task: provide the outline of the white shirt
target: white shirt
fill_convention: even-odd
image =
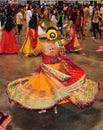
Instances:
[[[51,21],[54,27],[57,27],[57,20],[55,16],[56,15],[52,15],[51,17]]]
[[[100,8],[100,13],[103,14],[103,7]]]
[[[91,16],[93,12],[93,6],[89,6],[89,11]]]
[[[32,11],[31,10],[27,10],[26,13],[26,17],[27,27],[32,16]]]

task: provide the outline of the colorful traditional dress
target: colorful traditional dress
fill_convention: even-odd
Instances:
[[[15,36],[14,32],[11,30],[12,31],[8,31],[4,30],[1,41],[0,42],[0,53],[10,53],[10,54],[14,53],[18,53],[19,50],[17,42]]]
[[[11,116],[6,113],[0,112],[0,130],[6,130],[7,125],[9,124],[11,120]]]
[[[37,34],[37,33],[38,32],[33,29],[29,29],[27,36],[27,37],[24,41],[22,46],[20,50],[20,52],[25,54],[32,55],[36,55],[40,53],[41,51],[39,41]]]
[[[64,43],[65,48],[67,51],[68,52],[76,52],[81,50],[82,49],[78,41],[76,34],[76,30],[75,25],[73,29],[71,27],[69,31],[70,32],[66,31],[66,35],[64,39],[60,40]],[[68,27],[67,26],[67,28],[68,28]]]
[[[93,102],[94,102],[98,92],[98,83],[95,82],[86,78],[86,72],[82,69],[79,67],[68,58],[63,51],[64,48],[62,42],[58,41],[57,42],[53,41],[45,41],[47,42],[43,43],[42,50],[42,58],[43,60],[39,68],[36,69],[32,75],[22,78],[20,78],[10,82],[7,86],[7,91],[9,98],[11,102],[19,103],[23,107],[29,109],[47,109],[53,107],[53,106],[61,103],[70,102],[78,106],[83,106],[81,107],[87,106]]]

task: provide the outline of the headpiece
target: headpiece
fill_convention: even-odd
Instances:
[[[58,35],[57,32],[57,30],[53,27],[49,27],[47,30],[46,35],[47,39],[52,40],[56,40]]]

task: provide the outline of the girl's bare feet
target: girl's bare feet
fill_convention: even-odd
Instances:
[[[27,57],[30,55],[28,54],[23,55],[26,57]]]
[[[100,48],[95,51],[97,52],[103,52],[103,48]]]
[[[40,114],[45,113],[47,111],[44,109],[37,112]]]
[[[55,106],[54,109],[54,113],[57,114],[58,113],[57,106]]]

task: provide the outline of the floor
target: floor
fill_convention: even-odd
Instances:
[[[40,114],[36,111],[35,110],[29,111],[25,109],[21,108],[17,105],[13,105],[9,103],[7,95],[5,89],[6,85],[11,81],[21,77],[23,77],[29,74],[36,68],[40,65],[42,58],[41,60],[41,55],[34,57],[30,57],[28,58],[18,54],[14,54],[10,55],[4,54],[0,55],[0,111],[4,111],[9,113],[12,117],[12,121],[10,123],[7,128],[7,130],[103,130],[103,52],[98,52],[97,54],[96,50],[99,46],[103,44],[103,39],[97,39],[95,40],[91,39],[92,34],[90,33],[92,32],[88,32],[85,39],[84,40],[80,39],[79,40],[80,43],[83,49],[80,53],[67,53],[68,56],[81,67],[86,70],[87,74],[87,78],[89,78],[96,81],[96,82],[100,83],[101,89],[100,93],[96,102],[90,107],[85,108],[83,109],[79,109],[74,106],[71,104],[66,104],[58,106],[58,114],[54,114],[54,113],[53,109],[47,111],[46,113]],[[22,32],[21,36],[17,37],[18,42],[20,47],[25,37],[25,33]]]

